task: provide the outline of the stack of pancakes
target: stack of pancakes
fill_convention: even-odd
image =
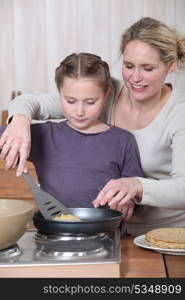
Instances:
[[[185,249],[185,228],[158,228],[160,229],[155,229],[150,231],[146,233],[145,238],[145,242],[147,245],[154,246],[159,248],[174,249]]]

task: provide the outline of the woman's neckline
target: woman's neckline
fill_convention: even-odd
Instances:
[[[165,83],[165,85],[171,88],[171,92],[166,102],[165,103],[153,119],[145,126],[141,128],[137,129],[129,129],[122,127],[121,128],[128,131],[133,132],[135,132],[145,130],[149,128],[158,121],[158,119],[162,117],[163,113],[167,108],[171,102],[173,98],[173,95],[175,91],[170,83]],[[114,106],[112,110],[112,113],[111,124],[113,124],[114,126],[121,127],[117,125],[115,123],[115,112],[116,104],[123,90],[124,86],[120,89],[120,92],[114,104]]]

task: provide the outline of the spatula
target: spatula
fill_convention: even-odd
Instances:
[[[36,182],[34,182],[28,173],[29,172],[23,172],[23,174],[22,175],[27,182],[28,183],[33,195],[37,202],[39,208],[42,214],[45,219],[51,220],[56,216],[62,214],[69,214],[73,215],[70,210],[70,209],[66,207],[59,201],[52,196],[41,189]]]

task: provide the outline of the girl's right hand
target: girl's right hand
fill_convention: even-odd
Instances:
[[[16,167],[17,163],[18,163],[16,174],[17,177],[21,176],[24,170],[25,170],[26,162],[30,152],[31,143],[30,126],[30,121],[26,116],[19,114],[15,114],[12,119],[10,123],[7,126],[5,130],[0,138],[0,146],[1,152],[0,157],[6,161],[5,167],[5,171],[6,170]]]

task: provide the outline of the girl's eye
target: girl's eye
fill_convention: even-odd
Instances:
[[[132,69],[134,67],[130,65],[125,65],[125,68],[130,69]]]
[[[154,68],[144,68],[145,71],[149,72],[153,71]]]
[[[67,103],[72,104],[76,103],[75,102],[75,100],[71,100],[67,99]]]
[[[92,105],[96,104],[95,103],[95,101],[87,101],[87,104]]]

